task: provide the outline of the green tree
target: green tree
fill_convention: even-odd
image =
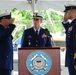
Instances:
[[[12,17],[16,18],[14,19],[16,20],[15,22],[17,28],[19,24],[23,24],[26,25],[27,28],[30,28],[32,25],[32,20],[31,22],[32,18],[31,15],[32,11],[30,10],[18,10],[15,8],[14,8],[11,13],[12,13]],[[46,10],[38,10],[36,11],[39,12],[45,15],[45,16],[43,20],[45,20],[45,24],[44,22],[42,26],[44,28],[48,28],[51,33],[61,32],[64,28],[63,27],[61,23],[62,22],[53,22],[53,25],[49,24],[51,23],[46,21],[49,20],[48,15],[47,17]],[[57,13],[53,12],[52,12],[49,10],[47,10],[48,11],[50,16],[52,20],[62,20],[63,18],[63,16],[59,16]],[[20,27],[17,32],[15,36],[14,35],[14,40],[21,36],[23,32],[24,28],[25,27]],[[6,12],[4,10],[0,10],[0,13]],[[18,24],[18,22],[16,22],[17,21],[19,20],[23,21],[22,22]]]

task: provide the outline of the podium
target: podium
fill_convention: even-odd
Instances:
[[[19,48],[19,50],[18,57],[19,57],[18,61],[18,65],[19,75],[61,75],[60,70],[60,48],[59,47],[56,47],[52,48]]]

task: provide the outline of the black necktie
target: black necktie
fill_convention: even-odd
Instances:
[[[38,35],[38,30],[36,30],[36,35]]]

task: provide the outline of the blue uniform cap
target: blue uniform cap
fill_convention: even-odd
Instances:
[[[76,9],[76,5],[65,5],[65,8],[64,12],[65,12],[72,9]]]
[[[11,13],[10,12],[6,12],[1,14],[0,15],[0,20],[4,19],[2,18],[11,19]]]
[[[44,17],[42,14],[38,13],[33,13],[33,19],[43,19]]]

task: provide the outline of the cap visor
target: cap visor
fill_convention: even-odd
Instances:
[[[43,19],[40,17],[34,17],[31,19]]]

